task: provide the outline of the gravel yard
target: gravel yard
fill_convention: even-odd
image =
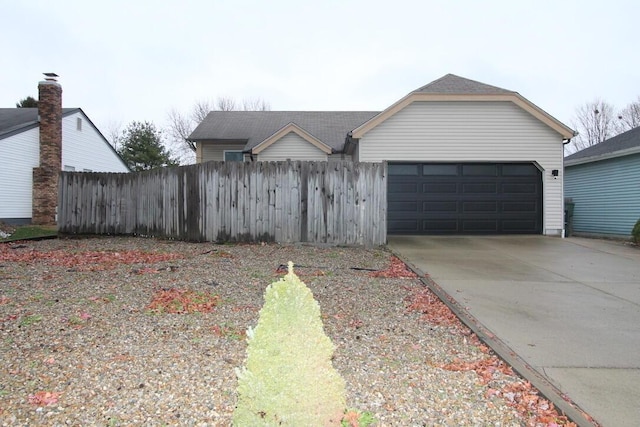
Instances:
[[[298,275],[312,291],[321,308],[326,332],[336,346],[334,365],[346,381],[348,407],[372,413],[378,426],[548,426],[567,423],[562,417],[556,417],[544,401],[449,314],[417,278],[397,277],[397,269],[373,278],[374,270],[388,270],[394,259],[384,249],[328,248],[294,245],[225,245],[187,243],[138,238],[86,238],[0,244],[0,426],[68,425],[79,426],[230,425],[236,398],[235,368],[241,366],[246,353],[245,330],[256,323],[266,286],[283,276],[277,267],[293,260]],[[170,302],[171,295],[184,298]]]

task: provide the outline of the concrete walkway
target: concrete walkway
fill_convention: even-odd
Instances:
[[[457,302],[458,311],[468,322],[481,324],[479,330],[488,332],[483,337],[493,341],[502,357],[512,357],[516,369],[531,379],[533,384],[563,409],[569,407],[557,391],[564,394],[604,427],[640,427],[640,250],[620,242],[575,238],[564,239],[540,236],[513,236],[479,237],[391,236],[387,246],[404,260],[428,275],[438,287]],[[590,425],[579,411],[566,411],[579,425]]]

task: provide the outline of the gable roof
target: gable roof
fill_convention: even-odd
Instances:
[[[640,153],[640,126],[630,130],[599,143],[586,148],[578,152],[564,158],[565,166],[570,166],[578,164],[586,163],[633,154]]]
[[[38,108],[0,108],[0,139],[8,137],[27,130],[38,126]],[[79,108],[62,108],[62,117],[68,115],[80,110]]]
[[[244,151],[250,151],[276,134],[291,123],[335,152],[342,152],[346,137],[349,132],[376,115],[379,112],[367,111],[212,111],[206,117],[196,128],[189,137],[190,141],[200,142],[210,140],[245,141]]]
[[[569,139],[576,135],[574,131],[516,92],[457,76],[453,74],[448,74],[436,80],[411,92],[376,116],[353,131],[351,136],[357,139],[361,138],[369,131],[414,102],[426,101],[430,102],[439,101],[479,101],[483,102],[500,101],[512,102],[545,124],[558,133],[565,139]]]
[[[286,135],[292,132],[308,142],[326,154],[331,154],[333,149],[298,126],[294,123],[289,123],[271,136],[260,143],[252,149],[253,154],[258,154],[279,140]]]
[[[452,74],[446,74],[446,75],[413,91],[412,93],[450,94],[512,94],[516,92],[468,79]]]
[[[1,140],[39,126],[38,108],[0,108],[0,140]],[[62,108],[62,117],[68,116],[76,113],[80,113],[99,135],[104,142],[118,158],[126,168],[130,170],[129,166],[124,161],[118,153],[101,132],[84,112],[81,108]]]

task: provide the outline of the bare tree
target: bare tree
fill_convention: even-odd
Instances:
[[[615,134],[614,124],[614,109],[612,105],[601,99],[598,98],[594,100],[586,103],[576,109],[576,117],[573,125],[579,134],[566,149],[570,153],[576,152],[601,142],[609,138]]]
[[[260,98],[247,98],[240,104],[230,97],[219,97],[215,100],[200,100],[194,103],[191,114],[184,114],[175,109],[170,110],[167,116],[168,122],[168,132],[171,137],[171,149],[174,155],[181,159],[181,163],[191,163],[195,160],[194,155],[196,148],[196,144],[188,139],[193,131],[206,117],[212,111],[234,111],[238,110],[257,111],[266,111],[270,110],[270,105],[265,101]]]
[[[169,111],[167,118],[168,120],[169,134],[174,141],[179,141],[186,146],[187,149],[195,152],[196,147],[194,142],[188,140],[189,135],[190,135],[195,127],[192,118],[181,113],[175,109]]]
[[[243,101],[243,110],[248,111],[268,111],[271,109],[269,104],[264,100],[260,98],[244,98]]]
[[[191,117],[194,122],[196,122],[196,125],[202,122],[211,111],[215,110],[214,106],[214,102],[209,100],[200,100],[195,103],[192,112]]]
[[[122,122],[116,121],[114,120],[110,120],[106,128],[106,134],[105,136],[108,141],[113,147],[117,151],[119,147],[120,140],[122,136]]]
[[[219,97],[216,102],[216,109],[220,111],[233,111],[238,110],[236,103],[236,102],[233,98],[227,97]]]
[[[640,96],[638,96],[637,100],[630,103],[622,110],[618,113],[617,117],[617,121],[615,123],[615,128],[616,134],[622,133],[632,129],[640,126]]]

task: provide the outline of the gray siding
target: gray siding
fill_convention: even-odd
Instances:
[[[563,154],[562,136],[511,102],[450,102],[414,102],[361,137],[354,160],[364,162],[395,161],[431,161],[454,162],[476,161],[497,162],[536,162],[543,171],[543,226],[545,234],[560,234],[563,228],[563,185],[561,176],[556,179],[552,177],[552,169],[562,170]]]
[[[295,133],[290,132],[259,153],[258,158],[259,161],[279,161],[290,160],[313,161],[327,161],[327,154],[322,151]]]
[[[573,232],[630,236],[633,226],[640,217],[640,154],[572,166],[565,167],[565,196],[572,198],[575,205],[573,224]]]
[[[228,150],[241,151],[243,150],[245,143],[244,142],[240,143],[202,143],[202,159],[199,161],[203,163],[210,161],[224,161],[224,151]]]

